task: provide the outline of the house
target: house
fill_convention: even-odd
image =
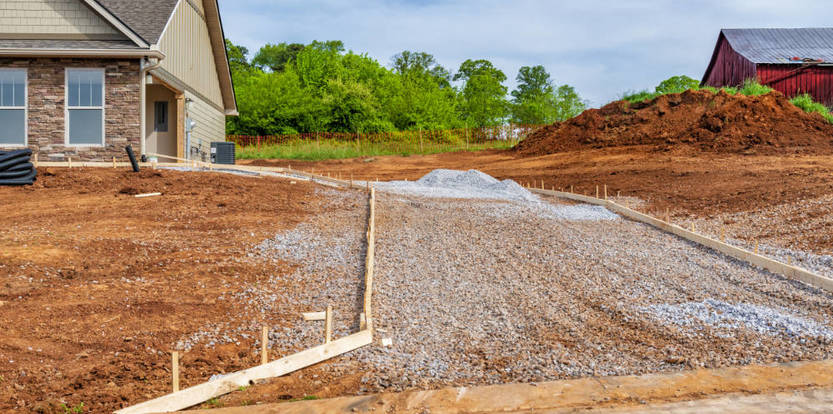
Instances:
[[[717,87],[741,85],[746,79],[754,79],[779,91],[790,97],[803,93],[809,93],[817,101],[829,106],[833,105],[833,28],[782,28],[778,29],[725,29],[721,30],[710,62],[700,84]]]
[[[138,152],[166,161],[207,156],[211,141],[225,141],[225,117],[237,115],[235,99],[217,0],[0,0],[0,150],[28,146],[38,153],[41,161],[63,161],[70,157],[75,160],[104,161],[125,155],[124,147],[129,144]]]

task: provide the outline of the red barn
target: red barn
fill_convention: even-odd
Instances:
[[[767,85],[791,97],[806,92],[813,96],[815,100],[829,106],[833,106],[833,28],[794,28],[790,29],[722,29],[708,67],[700,84],[717,87],[741,85],[746,79],[756,79],[762,84]]]

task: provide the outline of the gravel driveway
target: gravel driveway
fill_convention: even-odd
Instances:
[[[393,346],[365,348],[335,365],[354,364],[364,372],[365,392],[454,385],[525,382],[594,375],[623,375],[702,367],[833,358],[833,295],[746,265],[640,223],[606,216],[593,209],[546,200],[546,207],[525,201],[440,199],[380,192],[377,207],[377,246],[374,303],[377,336],[393,338]],[[565,208],[573,212],[586,208],[589,216],[553,214]]]

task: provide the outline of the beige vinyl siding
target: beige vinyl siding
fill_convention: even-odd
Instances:
[[[193,100],[188,113],[190,118],[197,123],[192,132],[192,139],[205,142],[221,141],[225,141],[225,116],[224,112],[219,110],[212,105],[204,101],[197,96],[186,91],[184,96]]]
[[[219,107],[224,106],[218,77],[211,46],[207,25],[201,14],[191,3],[196,2],[201,5],[202,0],[180,0],[167,27],[159,42],[159,48],[167,56],[162,62],[162,68]]]
[[[79,0],[0,0],[0,33],[15,34],[61,34],[84,35],[122,35],[115,28]]]

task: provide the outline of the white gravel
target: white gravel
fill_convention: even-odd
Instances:
[[[625,375],[681,369],[833,357],[833,339],[828,335],[833,326],[833,295],[752,267],[643,224],[625,220],[574,220],[542,215],[531,203],[505,200],[429,198],[382,193],[378,201],[375,315],[379,335],[394,339],[391,347],[364,348],[331,366],[364,372],[365,392],[445,386],[526,382],[596,375]],[[731,312],[715,323],[717,316],[697,318],[695,304],[709,304],[712,313]],[[563,205],[548,199],[556,209]]]
[[[717,328],[725,330],[750,329],[763,334],[774,335],[785,335],[792,338],[811,337],[822,338],[828,341],[833,341],[833,330],[816,322],[764,306],[740,303],[734,304],[712,299],[707,299],[701,302],[690,302],[679,304],[660,304],[648,306],[642,309],[662,321],[699,330],[704,324]]]
[[[510,214],[531,213],[550,218],[572,220],[615,220],[619,216],[602,207],[583,204],[575,205],[555,205],[543,202],[539,197],[521,186],[512,180],[498,180],[477,170],[462,171],[443,169],[436,169],[416,181],[395,181],[374,183],[377,189],[391,193],[432,198],[441,198],[483,200],[498,200],[512,202],[506,205],[505,209],[515,209]]]

